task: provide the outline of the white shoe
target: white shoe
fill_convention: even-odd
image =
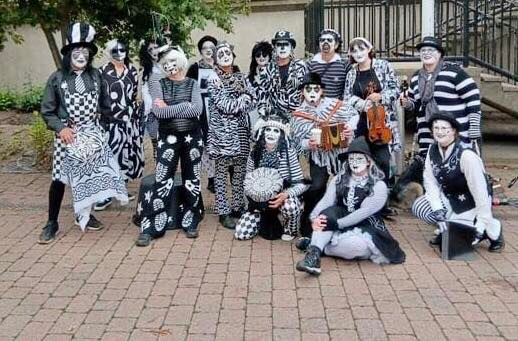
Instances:
[[[288,234],[283,234],[281,237],[282,240],[285,241],[291,241],[296,238],[295,237],[295,236]]]

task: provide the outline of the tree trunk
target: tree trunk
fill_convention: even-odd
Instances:
[[[62,65],[62,58],[52,31],[47,28],[43,25],[40,25],[44,33],[53,58],[55,64],[58,69],[61,69]]]

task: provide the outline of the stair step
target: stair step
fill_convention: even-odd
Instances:
[[[488,82],[502,82],[503,80],[503,78],[502,77],[489,74],[485,73],[480,73],[481,81]]]
[[[509,83],[502,82],[501,84],[502,86],[502,90],[505,92],[518,92],[518,85],[509,84]]]

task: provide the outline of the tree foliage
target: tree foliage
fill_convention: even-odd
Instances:
[[[59,68],[61,59],[59,48],[65,41],[68,24],[73,21],[82,20],[91,23],[97,30],[96,43],[100,46],[110,39],[115,38],[124,39],[134,46],[146,35],[151,34],[153,30],[169,29],[173,43],[183,46],[190,45],[190,32],[196,28],[203,29],[208,21],[212,21],[219,27],[229,33],[232,29],[232,22],[236,13],[248,13],[248,0],[132,0],[2,0],[0,6],[0,52],[5,41],[10,39],[17,43],[23,42],[23,38],[15,29],[23,24],[41,28],[44,33],[56,64]],[[160,28],[151,18],[153,13],[160,18]],[[54,36],[55,32],[60,32],[61,42],[57,43]]]

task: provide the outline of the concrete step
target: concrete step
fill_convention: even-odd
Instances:
[[[518,85],[514,85],[509,83],[503,82],[501,84],[503,92],[518,92]]]
[[[501,83],[504,80],[503,77],[485,73],[480,73],[480,77],[481,81],[486,82],[497,82]]]

